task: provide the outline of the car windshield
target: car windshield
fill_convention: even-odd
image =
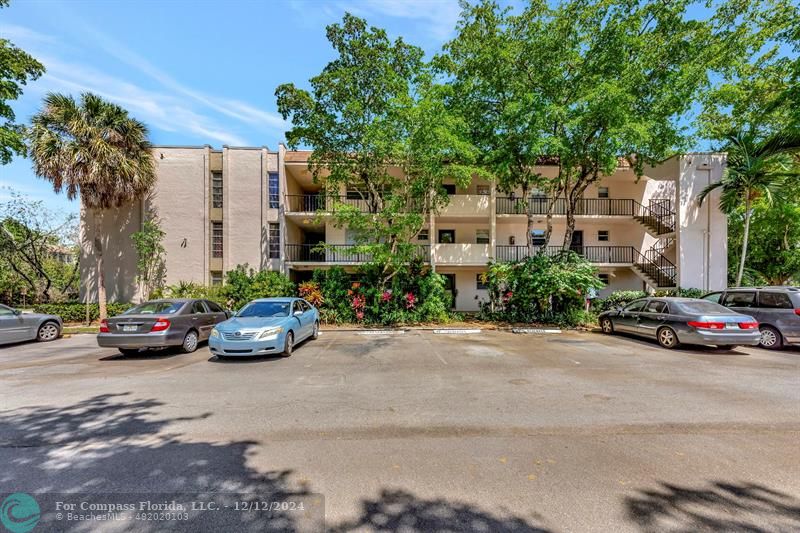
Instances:
[[[242,317],[284,317],[289,316],[289,311],[291,302],[253,302],[248,304],[237,313],[237,316]]]
[[[692,301],[690,302],[677,302],[676,304],[682,312],[693,314],[731,314],[732,311],[721,305],[708,301]]]
[[[182,302],[156,301],[151,302],[146,302],[130,309],[123,313],[124,315],[143,314],[174,314],[185,304]]]

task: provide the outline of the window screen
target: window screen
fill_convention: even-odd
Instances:
[[[212,222],[212,258],[223,258],[223,226],[222,222]]]
[[[280,225],[277,223],[269,223],[269,227],[268,229],[269,233],[268,238],[269,236],[268,250],[270,259],[280,259]]]
[[[212,208],[223,208],[223,178],[221,172],[212,172],[211,182],[212,184]]]
[[[268,178],[269,208],[279,208],[279,177],[278,173],[269,173]]]

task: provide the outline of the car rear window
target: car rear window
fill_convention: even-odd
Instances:
[[[674,305],[678,307],[682,311],[686,313],[701,314],[728,314],[732,312],[721,305],[707,301],[692,301],[690,302],[675,302]]]
[[[184,302],[178,302],[152,301],[154,302],[146,302],[134,307],[123,313],[127,315],[138,314],[175,314],[184,304]]]
[[[762,308],[783,309],[791,309],[794,307],[790,298],[787,293],[773,292],[760,292],[758,297],[759,301],[758,307]]]

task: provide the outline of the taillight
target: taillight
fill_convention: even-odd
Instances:
[[[163,318],[158,318],[152,327],[150,331],[153,332],[162,331],[167,330],[170,326],[170,320]]]
[[[725,328],[725,323],[721,322],[709,322],[689,321],[687,325],[700,329],[706,329],[719,330]]]
[[[106,319],[102,319],[100,323],[100,333],[109,333],[110,331],[108,326],[108,322]]]
[[[740,329],[752,330],[760,328],[759,327],[759,323],[757,322],[740,322],[742,323],[738,323]]]
[[[796,315],[800,315],[800,308],[796,308],[798,309],[794,309],[794,311]]]

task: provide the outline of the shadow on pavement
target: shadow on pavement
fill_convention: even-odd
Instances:
[[[763,532],[800,530],[800,500],[790,495],[753,483],[732,483],[716,481],[704,487],[690,488],[661,482],[656,490],[639,490],[636,496],[626,498],[625,505],[628,519],[637,524],[644,532],[679,532],[701,530]]]
[[[519,516],[497,516],[469,504],[441,499],[421,499],[404,490],[383,489],[378,499],[363,500],[361,514],[355,521],[334,525],[328,530],[334,533],[354,531],[402,531],[407,533],[445,531],[515,532],[534,533],[547,533],[549,530],[533,525]],[[539,520],[539,516],[533,516],[533,520]]]

